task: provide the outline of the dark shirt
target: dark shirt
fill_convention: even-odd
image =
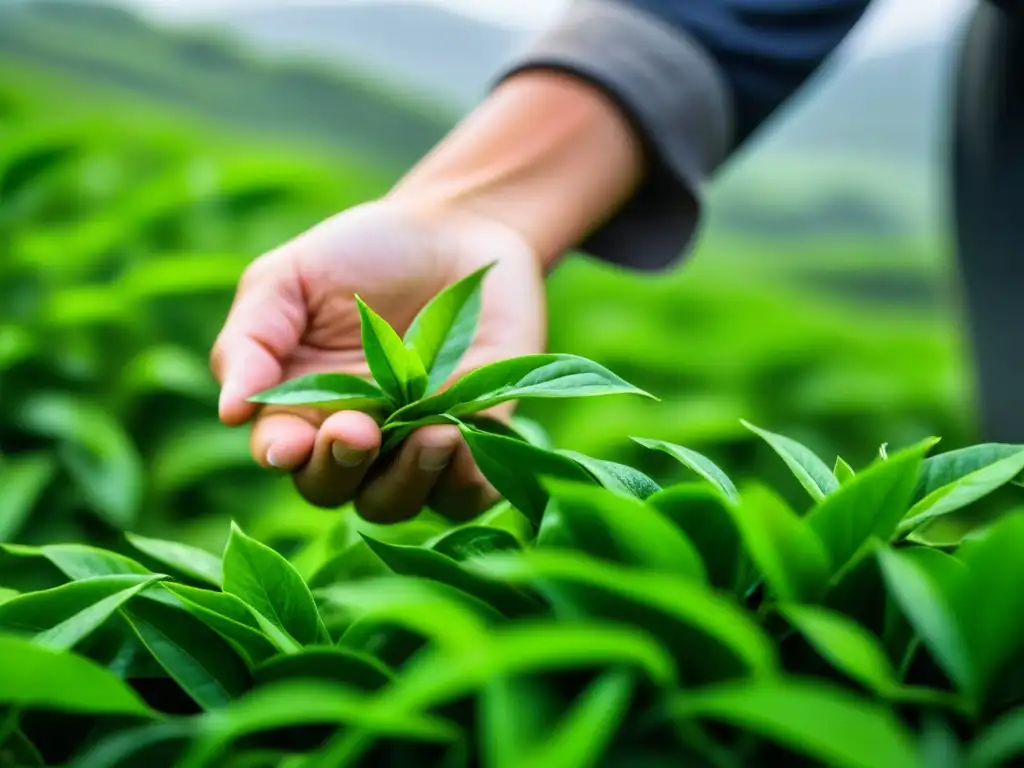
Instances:
[[[700,219],[704,187],[714,171],[814,74],[852,31],[872,4],[870,0],[576,0],[562,19],[522,54],[503,76],[528,68],[558,68],[589,80],[615,99],[647,147],[650,169],[648,180],[622,210],[579,247],[603,259],[637,268],[658,269],[671,264],[690,247]],[[994,2],[1008,11],[1020,13],[1024,0],[980,0]]]

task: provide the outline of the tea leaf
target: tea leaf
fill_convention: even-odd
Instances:
[[[44,453],[24,454],[6,458],[0,464],[0,509],[3,513],[0,517],[0,542],[12,540],[21,530],[45,489],[53,479],[56,471],[56,464],[52,455]]]
[[[380,699],[380,705],[400,711],[442,705],[473,691],[497,677],[619,665],[641,670],[656,684],[669,684],[675,676],[674,663],[666,651],[643,632],[619,624],[584,622],[561,622],[557,624],[522,623],[491,629],[486,640],[471,650],[432,645],[409,663],[395,683]]]
[[[486,554],[503,551],[515,551],[521,549],[521,544],[511,533],[502,529],[477,526],[467,526],[445,534],[430,547],[433,551],[459,561]]]
[[[349,584],[339,584],[316,591],[318,598],[330,605],[340,608],[359,617],[360,622],[372,621],[398,626],[433,640],[437,645],[465,650],[477,646],[485,641],[490,623],[502,620],[501,615],[488,604],[444,583],[387,577],[381,577]],[[340,643],[345,643],[344,635]]]
[[[384,428],[390,429],[431,416],[446,414],[458,417],[488,409],[498,404],[514,400],[598,396],[620,394],[630,394],[653,398],[653,396],[635,387],[597,363],[584,358],[565,354],[537,354],[500,361],[482,367],[468,373],[442,392],[399,409],[388,420]]]
[[[1024,551],[1024,515],[1018,513],[1001,519],[987,529],[984,534],[971,542],[971,546],[959,554],[967,571],[967,582],[958,614],[976,678],[977,696],[988,693],[1001,677],[1011,674],[1010,668],[1024,648],[1024,563],[1021,558]]]
[[[141,768],[154,764],[155,760],[169,752],[174,755],[185,746],[186,740],[194,735],[196,724],[193,720],[180,719],[152,722],[145,725],[114,732],[105,738],[101,738],[93,747],[87,749],[75,763],[76,768]]]
[[[493,606],[506,615],[513,616],[536,614],[545,611],[545,605],[531,596],[500,582],[489,580],[467,571],[456,561],[441,553],[414,546],[394,545],[375,540],[363,533],[363,538],[374,552],[397,575],[420,577],[440,582],[460,590]]]
[[[309,589],[293,566],[281,555],[269,547],[245,535],[237,525],[233,523],[223,560],[223,587],[225,592],[234,595],[250,605],[261,615],[301,645],[310,645],[321,642],[329,643],[330,639]]]
[[[822,596],[827,586],[829,567],[827,550],[807,521],[798,517],[776,494],[761,486],[752,486],[744,495],[740,505],[729,508],[733,515],[747,551],[770,586],[779,598],[784,601],[814,603]]]
[[[333,682],[366,691],[378,690],[391,682],[394,678],[392,671],[371,655],[340,647],[313,647],[292,655],[276,656],[260,664],[255,671],[255,679],[259,687],[285,680],[304,680]]]
[[[154,539],[129,533],[125,536],[132,545],[158,562],[192,578],[219,588],[221,580],[221,560],[214,555],[198,548],[177,542]]]
[[[770,739],[821,764],[843,768],[918,768],[919,764],[912,740],[896,718],[887,708],[864,700],[845,691],[808,680],[766,680],[728,683],[713,688],[679,694],[669,706],[677,718],[707,718],[745,729],[759,736]]]
[[[873,535],[885,542],[891,538],[900,519],[908,506],[925,452],[934,444],[930,439],[892,455],[887,460],[877,460],[869,467],[831,493],[810,511],[805,519],[809,527],[816,532],[830,554],[832,574],[839,572]]]
[[[51,647],[55,650],[69,649],[104,623],[123,603],[162,576],[150,575],[124,575],[95,577],[69,583],[55,588],[22,594],[0,605],[0,626],[3,630],[35,635],[34,642]]]
[[[913,505],[899,524],[899,531],[904,534],[932,519],[963,508],[1009,482],[1024,471],[1024,448],[1015,445],[1014,452],[1006,455],[1010,446],[988,446],[969,448],[925,459],[920,487],[926,490],[927,494]],[[951,457],[942,462],[935,461],[945,457]]]
[[[840,456],[837,456],[835,465],[833,470],[833,474],[840,485],[845,483],[854,478],[856,474],[852,467]]]
[[[539,768],[585,768],[597,764],[613,739],[627,712],[635,687],[635,676],[629,672],[616,670],[604,673],[581,693],[567,714],[554,726],[550,739],[529,753],[521,764]]]
[[[279,650],[286,653],[298,650],[294,644],[279,648],[275,647],[273,639],[262,632],[251,608],[231,594],[195,588],[180,584],[168,583],[162,587],[172,592],[188,612],[222,637],[252,666],[273,655]]]
[[[372,383],[356,376],[340,373],[314,373],[292,379],[248,398],[250,402],[265,404],[312,406],[329,410],[385,411],[394,407],[388,395]]]
[[[557,721],[563,707],[551,683],[531,676],[502,676],[487,682],[478,696],[478,713],[482,757],[481,764],[490,768],[512,768],[524,764],[524,757],[532,746],[540,742],[542,735],[550,729],[550,724]]]
[[[738,529],[732,515],[727,509],[728,499],[714,488],[703,483],[673,485],[649,497],[648,503],[680,529],[695,546],[707,568],[709,581],[718,588],[734,591],[742,589],[740,582],[747,564]]]
[[[603,487],[612,491],[641,500],[645,500],[660,490],[660,486],[646,474],[630,466],[614,462],[597,459],[575,451],[557,450],[558,453],[571,459],[580,465],[593,476],[594,480]]]
[[[69,650],[100,627],[121,607],[156,580],[166,578],[162,576],[154,576],[140,583],[108,596],[85,608],[66,620],[36,635],[33,640],[38,644],[57,650]]]
[[[558,504],[559,512],[578,548],[596,556],[625,563],[646,566],[659,571],[687,576],[702,581],[706,580],[706,570],[699,554],[684,534],[654,507],[631,497],[622,496],[595,485],[549,479],[545,484]]]
[[[882,548],[876,553],[888,591],[942,668],[961,689],[971,692],[974,677],[966,639],[962,633],[966,627],[956,611],[966,585],[967,572],[959,561],[938,551],[921,548],[894,550]]]
[[[542,476],[556,477],[569,480],[590,480],[591,476],[576,462],[555,452],[546,450],[521,441],[476,430],[464,424],[460,424],[459,428],[477,466],[488,481],[501,495],[536,526],[540,525],[549,500],[549,495],[538,479]]]
[[[771,674],[777,666],[776,649],[751,616],[729,599],[712,592],[690,579],[604,563],[577,552],[534,550],[516,555],[492,555],[469,563],[470,568],[516,583],[534,583],[540,591],[547,593],[571,591],[573,609],[595,617],[625,621],[658,637],[666,647],[675,649],[684,658],[700,658],[702,670],[683,670],[685,674],[731,674],[738,673]]]
[[[705,456],[691,449],[664,441],[633,437],[631,439],[644,447],[666,453],[701,476],[732,501],[739,501],[739,494],[735,486],[725,472]]]
[[[127,684],[89,659],[73,654],[41,647],[27,640],[0,633],[0,658],[4,659],[0,667],[0,706],[7,706],[92,715],[122,715],[132,717],[151,718],[158,717]]]
[[[818,501],[839,487],[839,483],[828,467],[820,458],[804,445],[788,437],[767,431],[741,419],[743,425],[766,441],[783,460],[814,500]]]
[[[157,602],[140,601],[123,610],[125,617],[139,639],[169,676],[198,704],[206,710],[223,706],[246,690],[251,682],[249,670],[238,655],[218,634],[187,612],[173,610]]]
[[[1006,714],[990,726],[976,738],[969,748],[966,765],[970,768],[1001,768],[1015,763],[1024,753],[1024,707],[1019,707]]]
[[[394,329],[357,296],[356,300],[361,317],[363,350],[371,373],[383,392],[399,407],[420,399],[426,391],[428,383],[427,373],[421,360],[416,353],[406,347]]]
[[[406,332],[404,338],[405,346],[417,354],[428,374],[427,394],[433,393],[445,383],[455,370],[460,360],[473,341],[480,317],[483,279],[495,263],[491,263],[448,286],[440,292],[419,312]]]
[[[839,613],[814,606],[784,605],[777,609],[805,638],[821,656],[836,668],[871,689],[885,696],[897,689],[896,675],[879,641],[861,625]]]
[[[301,680],[278,682],[250,693],[225,710],[207,715],[201,723],[201,734],[179,764],[182,768],[196,768],[210,764],[222,750],[230,744],[252,734],[293,726],[324,724],[333,725],[342,724],[367,730],[375,735],[426,741],[448,741],[458,737],[458,730],[447,722],[431,715],[388,709],[366,695],[335,684]]]

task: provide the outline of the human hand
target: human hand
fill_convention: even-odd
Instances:
[[[334,508],[353,500],[360,515],[375,522],[397,522],[415,516],[425,505],[453,519],[471,518],[494,503],[496,494],[477,468],[456,426],[433,425],[416,430],[394,453],[380,457],[381,430],[370,416],[354,410],[329,414],[314,408],[259,407],[245,399],[283,381],[314,372],[369,373],[362,350],[360,317],[353,295],[357,294],[401,334],[419,311],[442,288],[491,262],[496,262],[484,282],[479,331],[452,379],[489,362],[543,351],[545,316],[542,267],[530,245],[506,225],[479,215],[413,208],[391,199],[355,207],[327,220],[252,263],[243,276],[231,310],[211,353],[211,366],[222,388],[218,415],[226,425],[239,426],[252,420],[251,451],[261,465],[291,472],[297,489],[311,504]],[[487,414],[500,418],[511,415],[511,403]]]

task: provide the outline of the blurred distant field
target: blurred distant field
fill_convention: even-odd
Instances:
[[[0,541],[93,540],[111,545],[122,528],[218,546],[232,516],[255,536],[285,549],[300,547],[335,518],[299,502],[285,479],[268,476],[250,463],[246,432],[221,427],[215,417],[216,388],[206,368],[206,353],[229,305],[237,276],[249,260],[332,213],[378,195],[456,119],[453,113],[367,76],[333,74],[305,64],[271,64],[212,38],[170,33],[113,13],[50,4],[7,8],[0,15],[0,345],[0,507],[19,511],[0,523]],[[802,178],[766,167],[737,194],[716,196],[698,250],[668,274],[634,275],[574,255],[550,278],[552,349],[592,357],[662,399],[662,403],[599,401],[523,408],[550,430],[558,446],[629,462],[659,477],[679,471],[629,442],[630,435],[666,439],[705,451],[734,473],[781,471],[738,421],[744,418],[804,441],[822,454],[865,463],[864,447],[939,433],[950,448],[972,440],[972,417],[943,232],[909,236],[884,214],[918,216],[900,203],[900,181],[839,164],[816,175],[805,164]]]

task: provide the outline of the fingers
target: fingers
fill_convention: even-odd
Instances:
[[[394,523],[407,520],[417,515],[426,503],[436,483],[451,463],[462,440],[457,427],[445,425],[433,425],[416,430],[398,450],[395,458],[367,483],[356,499],[356,509],[363,518],[376,523]]]
[[[282,267],[266,266],[269,262],[256,260],[239,283],[239,289],[225,323],[212,349],[210,359],[211,369],[221,385],[219,416],[226,425],[236,426],[250,420],[256,411],[256,405],[246,401],[249,397],[280,382],[282,375],[282,361],[288,358],[298,345],[306,324],[305,302],[298,282]]]
[[[372,418],[362,412],[348,411],[333,414],[323,422],[313,442],[308,462],[294,474],[294,482],[297,489],[307,501],[319,507],[335,508],[352,500],[379,452],[382,433]]]
[[[462,440],[455,452],[451,463],[437,483],[428,501],[429,506],[435,511],[456,522],[464,522],[481,514],[499,501],[500,495],[490,484],[476,465],[468,445]]]

